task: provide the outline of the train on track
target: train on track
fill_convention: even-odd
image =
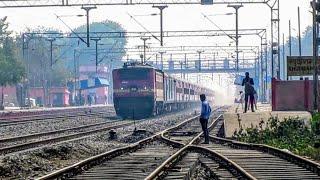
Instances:
[[[140,119],[160,114],[164,112],[169,112],[186,108],[196,105],[199,105],[199,94],[206,94],[208,101],[214,102],[214,92],[211,90],[189,82],[175,78],[160,70],[146,64],[134,63],[129,62],[124,64],[123,67],[118,69],[114,69],[112,73],[113,77],[113,98],[115,110],[117,115],[125,119],[129,118],[136,119]]]

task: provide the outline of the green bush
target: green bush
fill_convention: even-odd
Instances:
[[[317,137],[317,133],[319,135],[320,115],[318,114],[312,118],[311,123],[311,129],[305,126],[304,122],[298,118],[293,118],[285,119],[281,123],[277,117],[272,117],[267,121],[266,128],[263,129],[262,126],[265,122],[261,121],[257,127],[252,127],[245,129],[241,129],[237,132],[235,132],[233,138],[237,140],[250,143],[265,144],[276,147],[282,149],[287,149],[292,152],[301,155],[310,157],[319,160],[320,158],[320,149],[315,147],[319,141]]]
[[[320,113],[317,113],[313,115],[311,122],[312,131],[317,135],[320,135]]]

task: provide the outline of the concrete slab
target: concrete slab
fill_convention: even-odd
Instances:
[[[224,123],[225,133],[226,137],[232,137],[235,131],[238,131],[242,125],[243,130],[244,129],[245,129],[252,126],[259,126],[259,124],[262,120],[265,122],[263,127],[265,127],[266,123],[270,117],[278,117],[280,121],[282,121],[286,118],[293,117],[299,117],[299,119],[303,120],[308,125],[309,125],[309,121],[312,117],[310,113],[306,111],[271,111],[271,106],[268,104],[258,104],[257,111],[255,112],[251,112],[243,113],[241,109],[241,105],[239,106],[237,110],[237,105],[232,106],[228,111],[224,113]]]

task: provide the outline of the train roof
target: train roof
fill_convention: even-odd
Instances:
[[[203,86],[199,84],[186,81],[185,79],[180,79],[182,78],[175,77],[169,74],[164,72],[165,75],[170,77],[181,82],[187,83],[191,85],[196,86],[200,88],[208,90],[213,92],[214,90]]]
[[[194,83],[186,81],[186,80],[176,77],[173,76],[161,70],[156,68],[153,66],[152,65],[138,62],[125,62],[122,68],[117,68],[120,69],[127,69],[136,68],[140,68],[155,69],[157,71],[164,73],[165,75],[170,77],[181,82],[187,83],[192,85],[194,86],[198,86],[198,87],[212,91],[213,91],[212,89],[205,87],[199,84]],[[117,70],[116,68],[115,70]]]
[[[122,68],[119,69],[135,68],[144,68],[155,69],[154,67],[148,64],[136,62],[125,62]]]

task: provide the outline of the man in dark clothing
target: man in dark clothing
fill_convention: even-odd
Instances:
[[[244,113],[246,113],[248,109],[248,99],[250,98],[251,109],[253,113],[254,112],[254,108],[253,104],[254,100],[254,86],[253,88],[254,83],[253,79],[249,77],[249,73],[247,71],[245,74],[246,77],[244,78],[242,82],[242,86],[245,86],[245,108]]]
[[[200,99],[202,103],[201,108],[200,121],[202,128],[205,139],[204,143],[202,144],[209,144],[209,136],[208,125],[208,121],[210,117],[211,112],[211,108],[209,104],[206,100],[206,98],[205,94],[201,94],[200,97]]]

